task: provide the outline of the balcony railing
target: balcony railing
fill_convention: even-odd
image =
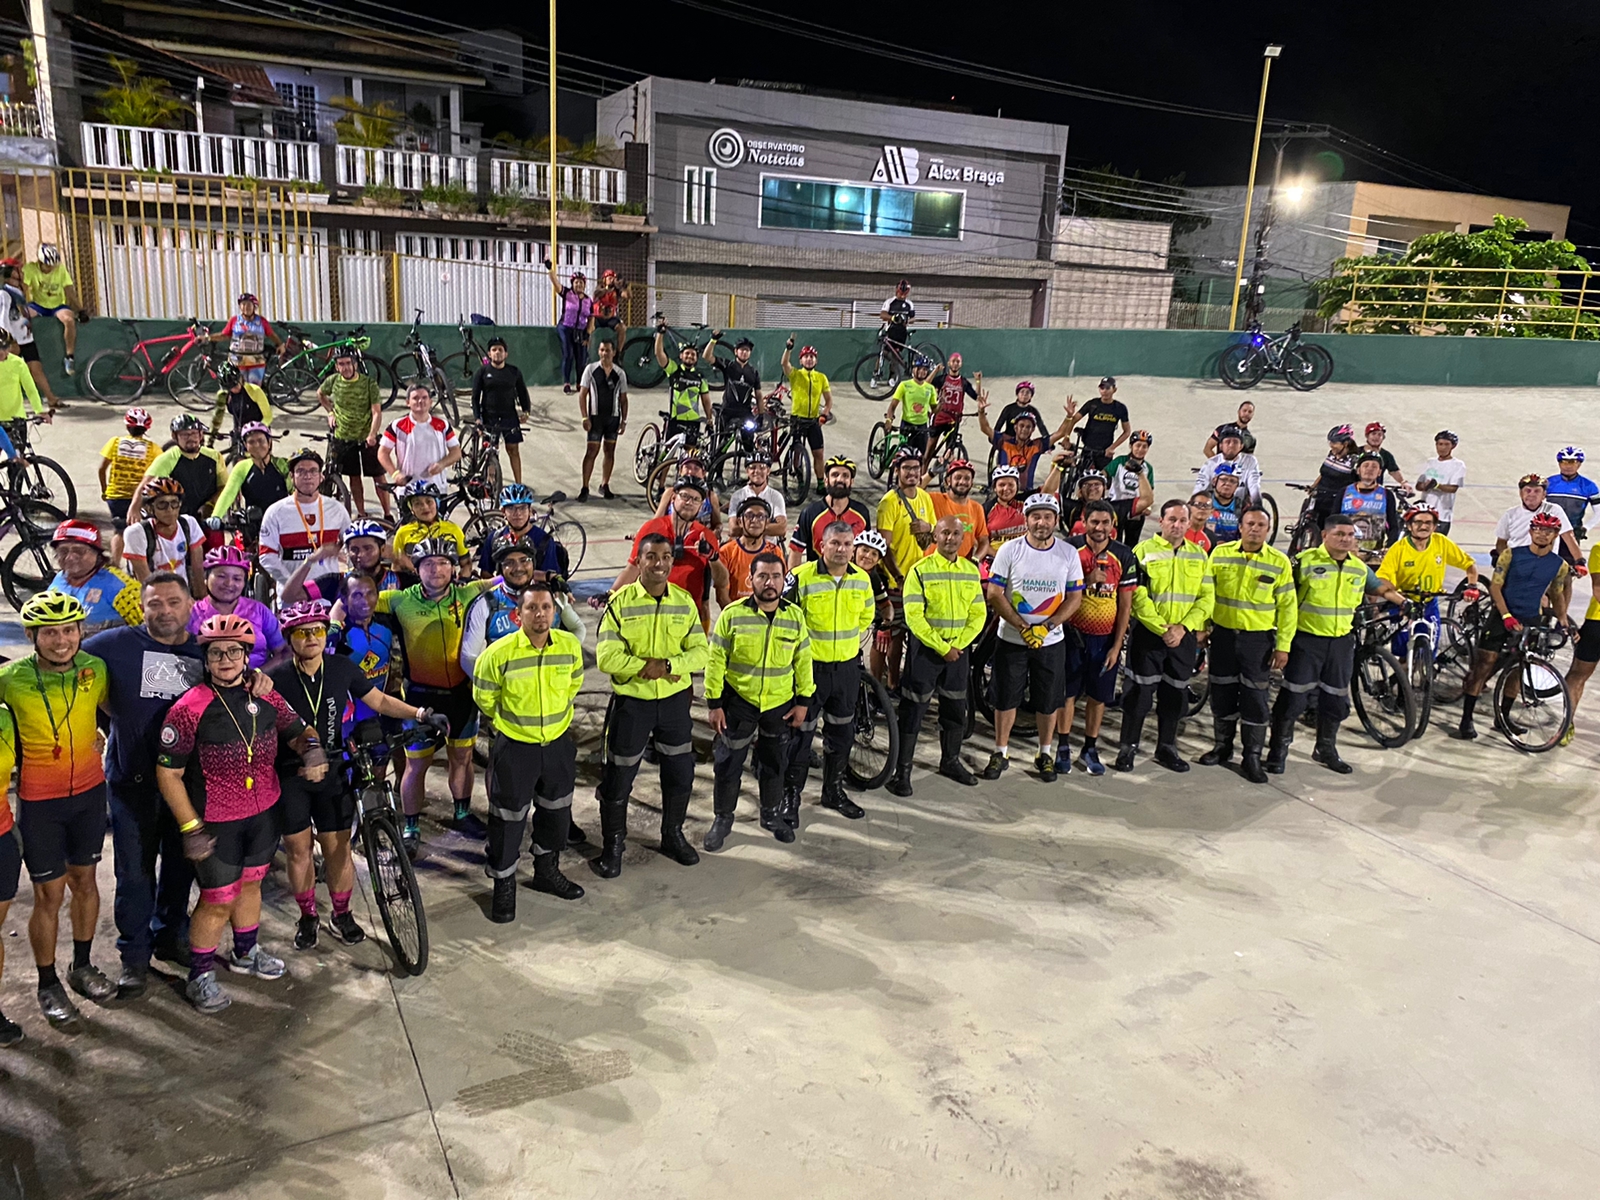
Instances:
[[[404,191],[417,191],[432,186],[459,185],[475,192],[477,187],[477,161],[474,157],[392,149],[378,149],[340,144],[336,148],[339,186],[364,187],[384,183]]]
[[[626,202],[626,174],[621,169],[587,165],[570,165],[557,163],[559,195],[562,199],[587,201],[594,204],[617,205]],[[491,178],[493,191],[497,193],[517,193],[533,199],[549,200],[549,163],[496,157],[491,160]]]
[[[320,182],[320,164],[318,144],[256,137],[86,123],[81,126],[84,165],[88,167],[207,176],[230,176],[280,182]]]
[[[37,138],[42,136],[42,126],[37,106],[27,102],[14,102],[5,98],[0,98],[0,135],[19,137],[32,137]]]

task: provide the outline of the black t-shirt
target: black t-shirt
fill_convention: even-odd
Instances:
[[[332,758],[342,742],[342,722],[347,705],[381,688],[367,677],[359,665],[351,658],[336,654],[325,654],[321,671],[317,678],[309,678],[300,672],[294,661],[284,662],[268,672],[276,689],[300,718],[315,731],[316,737]]]
[[[896,296],[887,301],[884,306],[884,311],[888,312],[891,325],[903,328],[914,318],[915,310],[914,304],[910,300]]]
[[[1257,444],[1257,440],[1247,427],[1239,425],[1234,426],[1239,429],[1242,446],[1242,453],[1254,454]],[[1212,438],[1218,443],[1218,450],[1220,453],[1220,432],[1223,427],[1219,426],[1213,432]]]
[[[206,505],[219,490],[217,479],[217,460],[209,455],[202,453],[191,459],[180,453],[171,470],[171,477],[184,487],[181,511],[184,515],[200,518]]]
[[[1018,415],[1025,413],[1030,414],[1035,420],[1035,435],[1045,435],[1042,416],[1035,405],[1013,402],[1007,404],[1001,411],[998,419],[993,426],[997,435],[1009,436],[1014,430],[1015,421]]]
[[[1082,427],[1084,444],[1090,451],[1101,452],[1107,449],[1116,438],[1121,423],[1129,421],[1129,411],[1122,402],[1113,400],[1108,403],[1097,397],[1084,405],[1080,411],[1083,415]]]
[[[1375,454],[1381,459],[1382,471],[1385,475],[1392,472],[1398,473],[1399,469],[1397,461],[1387,448],[1380,448],[1374,451],[1369,447],[1364,449],[1363,453]]]
[[[202,680],[201,646],[192,636],[175,646],[159,642],[142,626],[104,630],[83,642],[83,650],[106,661],[108,682],[109,750],[106,767],[108,779],[116,783],[154,781],[154,755],[160,729],[171,704]]]
[[[760,374],[753,363],[740,364],[736,359],[717,358],[715,365],[722,372],[725,382],[722,406],[725,415],[736,413],[748,416],[754,409],[754,397],[760,386]]]
[[[519,405],[524,413],[531,411],[531,401],[521,370],[509,362],[499,368],[487,362],[480,367],[473,380],[472,393],[472,409],[474,416],[482,420],[515,421]]]

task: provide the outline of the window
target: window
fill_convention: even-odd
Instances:
[[[760,202],[760,225],[764,228],[800,229],[835,233],[959,240],[963,235],[964,192],[874,185],[763,175]]]
[[[716,225],[716,192],[717,170],[713,168],[685,167],[683,222],[690,225]]]
[[[274,127],[279,137],[293,140],[316,141],[317,114],[316,109],[316,88],[312,85],[281,82],[274,85],[281,103],[274,121]]]

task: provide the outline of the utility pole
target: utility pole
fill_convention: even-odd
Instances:
[[[1229,331],[1237,329],[1237,319],[1244,258],[1247,245],[1255,179],[1258,161],[1271,64],[1274,59],[1282,54],[1282,46],[1273,44],[1265,47],[1262,81],[1246,191],[1230,310]]]
[[[558,195],[557,138],[557,60],[556,56],[557,14],[557,0],[549,0],[549,66],[548,70],[549,102],[549,205],[550,239],[549,251],[552,268],[559,273],[557,213]]]
[[[1244,304],[1246,325],[1260,316],[1264,308],[1264,279],[1268,263],[1266,257],[1271,232],[1277,214],[1277,201],[1285,149],[1290,140],[1302,138],[1325,138],[1332,132],[1326,125],[1310,126],[1286,126],[1273,136],[1276,151],[1273,178],[1255,239],[1255,250]]]

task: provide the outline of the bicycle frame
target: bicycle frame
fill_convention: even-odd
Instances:
[[[139,338],[129,354],[143,356],[147,369],[147,374],[151,379],[163,378],[172,371],[193,347],[201,343],[202,337],[210,331],[193,321],[184,333],[165,335],[153,338]],[[182,342],[175,350],[168,350],[158,365],[150,352],[150,347],[170,344]],[[130,326],[137,336],[137,329],[130,321]]]

